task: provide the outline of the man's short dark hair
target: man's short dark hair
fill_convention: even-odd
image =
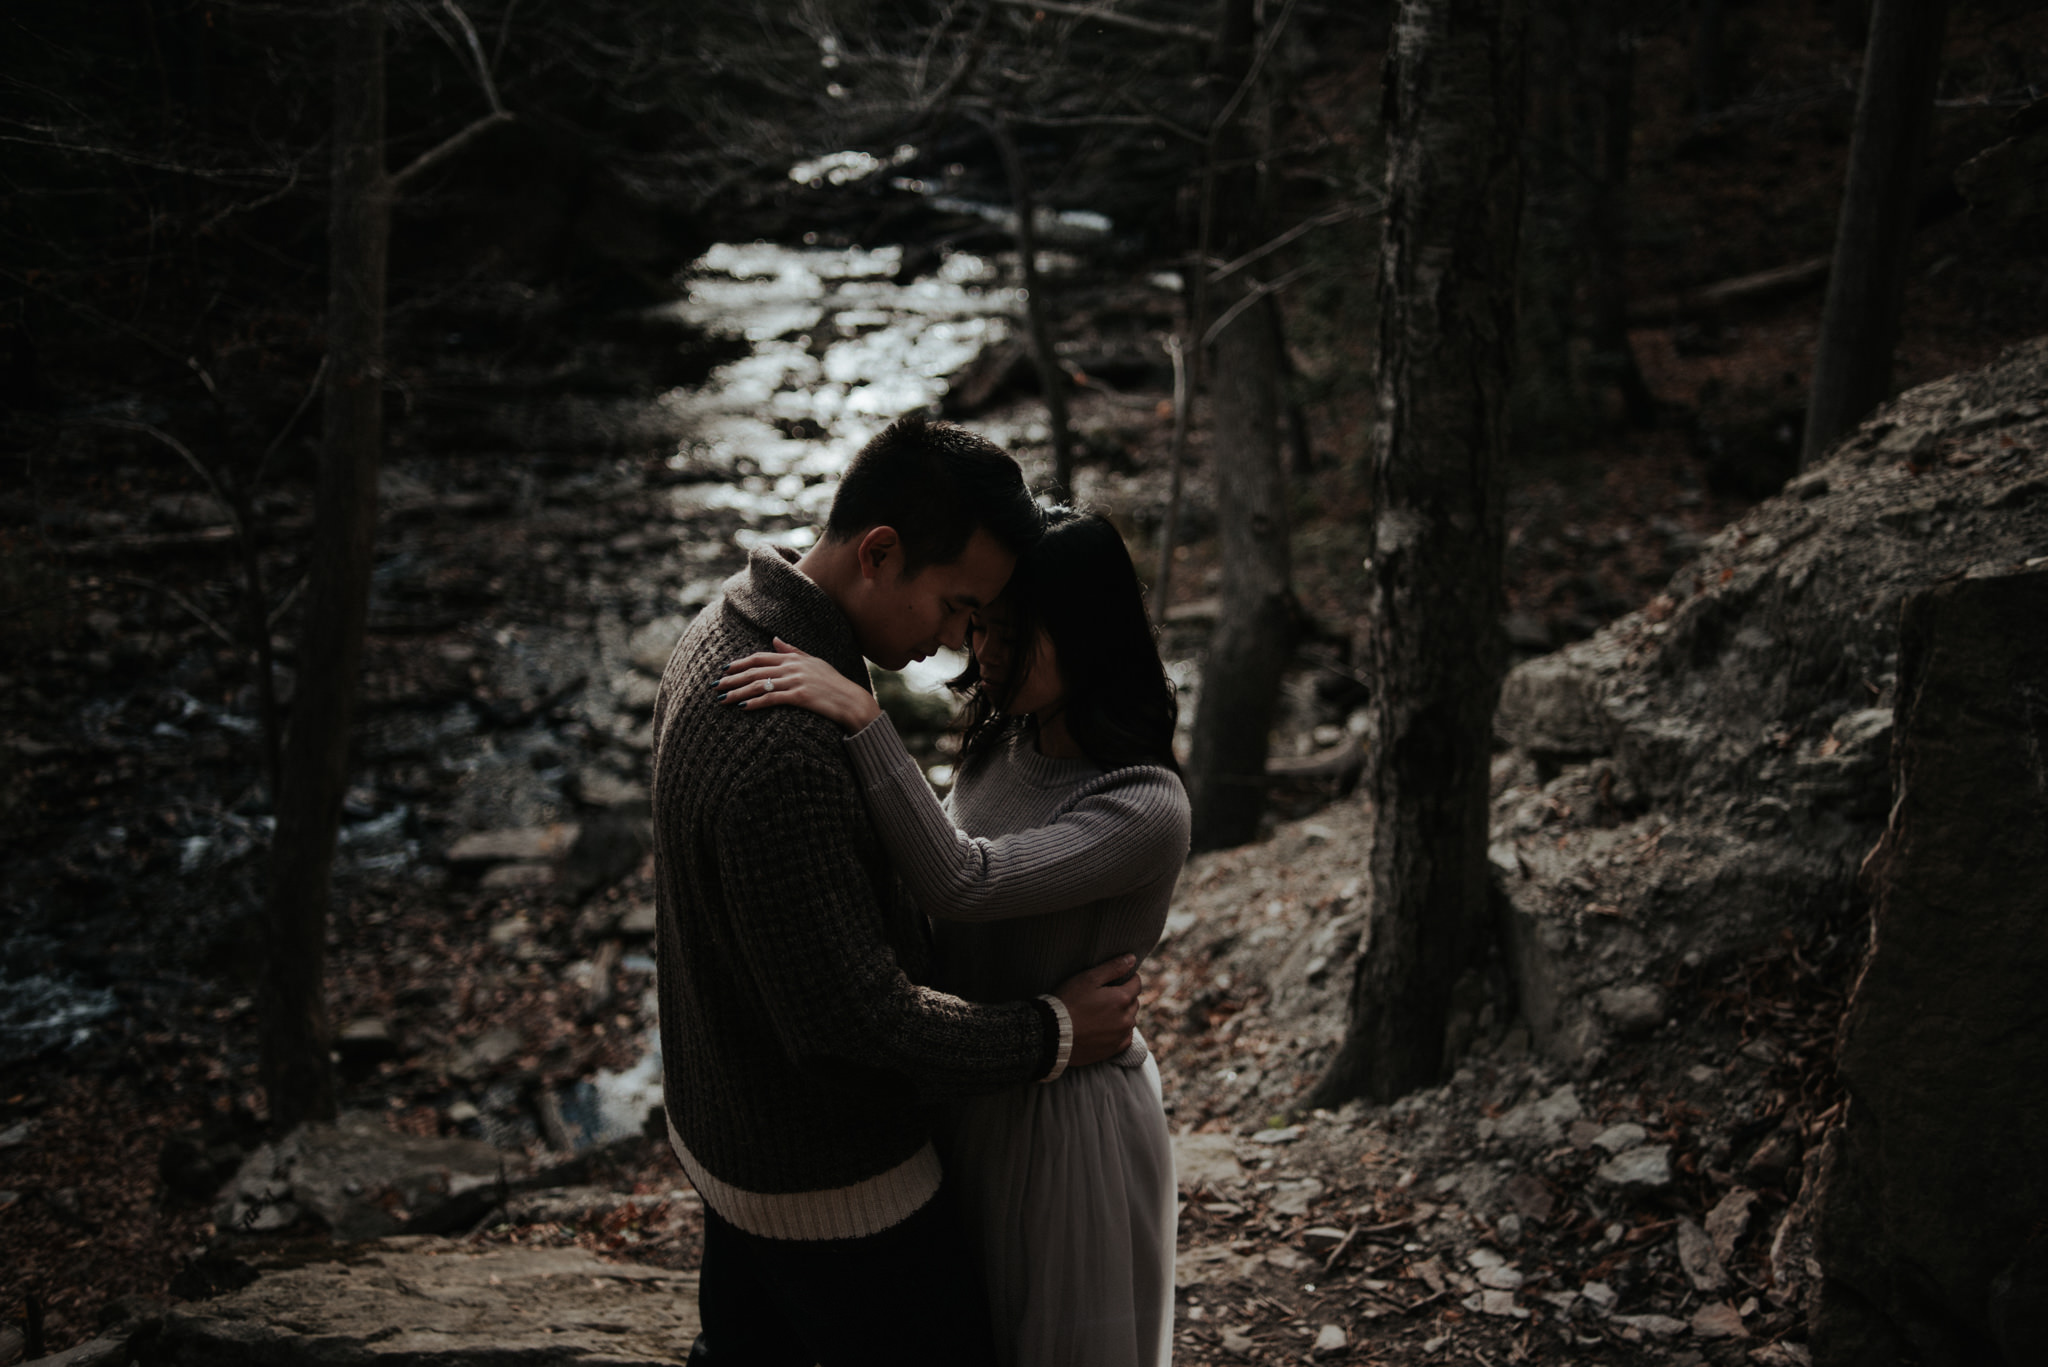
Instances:
[[[1013,554],[1022,555],[1041,535],[1044,521],[1013,458],[990,441],[958,425],[910,415],[900,418],[869,441],[853,459],[842,478],[825,526],[828,537],[842,541],[879,525],[894,528],[902,543],[906,573],[957,560],[976,529],[983,529]]]

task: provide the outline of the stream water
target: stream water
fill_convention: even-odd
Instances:
[[[471,830],[544,825],[642,801],[654,683],[674,636],[756,545],[808,546],[852,454],[896,416],[934,404],[954,376],[1014,329],[1023,301],[988,259],[946,252],[929,274],[902,282],[900,248],[820,250],[755,243],[716,245],[688,270],[685,296],[652,312],[651,323],[724,338],[735,354],[698,384],[658,395],[568,402],[508,392],[481,421],[524,432],[518,448],[468,490],[453,487],[452,463],[429,443],[394,440],[383,489],[389,518],[373,582],[373,630],[421,631],[421,615],[446,611],[432,586],[483,573],[429,534],[442,507],[509,499],[503,534],[527,537],[515,573],[545,607],[486,606],[424,638],[427,667],[478,685],[425,689],[367,706],[354,746],[360,780],[346,807],[336,862],[337,885],[393,878],[431,884],[449,877],[439,853]],[[246,752],[256,731],[252,692],[222,696],[205,651],[114,686],[67,723],[80,757],[143,774],[57,852],[45,874],[17,867],[8,879],[9,918],[0,933],[0,1064],[76,1048],[196,981],[152,944],[222,932],[223,907],[247,904],[260,880],[270,821],[258,802],[208,800],[149,784],[194,753]],[[659,1094],[658,1042],[650,1030],[636,1065],[574,1086],[561,1096],[564,1118],[589,1141],[637,1130]],[[646,464],[558,453],[563,433],[614,433],[670,453],[657,480]],[[81,927],[53,886],[74,874],[106,881],[102,903],[127,908]],[[936,693],[960,662],[936,658],[905,676],[913,692]],[[1044,441],[1043,425],[982,425],[1001,445]],[[629,953],[621,968],[651,990],[652,961]],[[144,816],[174,801],[175,817]]]
[[[718,368],[702,386],[664,395],[660,403],[688,425],[672,463],[677,469],[711,477],[673,490],[670,511],[683,522],[717,511],[737,517],[730,544],[745,551],[761,544],[809,545],[852,455],[893,418],[935,404],[956,374],[1009,334],[1022,303],[1019,291],[999,285],[992,263],[968,253],[947,254],[937,272],[904,285],[895,282],[901,249],[802,250],[760,243],[714,246],[698,263],[687,297],[670,308],[694,328],[746,338],[750,353]],[[659,1029],[648,1028],[639,1061],[624,1071],[602,1070],[563,1097],[563,1112],[595,1143],[637,1132],[662,1095]],[[906,682],[919,691],[938,694],[962,661],[943,653],[906,671]],[[1000,444],[1044,440],[1045,432],[998,427],[986,433]]]

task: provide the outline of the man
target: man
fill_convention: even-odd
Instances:
[[[1129,956],[1086,972],[1038,1001],[977,1005],[917,985],[931,959],[926,926],[899,894],[833,723],[801,708],[749,712],[718,705],[716,684],[729,661],[784,640],[867,684],[862,655],[888,670],[964,642],[975,614],[999,594],[1042,522],[1012,459],[960,427],[906,417],[870,441],[846,471],[820,542],[800,559],[764,548],[693,623],[668,662],[656,705],[653,791],[661,1026],[671,1144],[708,1207],[700,1300],[704,1328],[689,1361],[699,1365],[961,1367],[993,1361],[984,1299],[931,1144],[923,1106],[933,1099],[1049,1079],[1120,1052],[1131,1036],[1138,986]]]

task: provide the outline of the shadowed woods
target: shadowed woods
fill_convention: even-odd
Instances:
[[[754,545],[805,545],[852,450],[901,412],[941,411],[1015,451],[1034,483],[1105,511],[1150,573],[1201,845],[1146,980],[1183,1188],[1175,1347],[1181,1361],[1378,1360],[2020,1362],[2037,1331],[2039,1203],[2012,1137],[2036,1108],[2025,838],[2042,516],[2040,16],[1995,4],[1671,11],[1470,2],[1154,6],[666,7],[611,0],[569,12],[448,3],[343,6],[312,24],[253,6],[140,5],[118,23],[30,5],[4,64],[15,178],[0,240],[7,480],[0,515],[8,919],[0,952],[0,1253],[12,1267],[0,1362],[91,1343],[81,1360],[673,1356],[684,1341],[703,1216],[661,1140],[646,857],[648,718],[668,650]],[[938,667],[876,683],[935,786],[957,760]],[[2002,1173],[1996,1209],[1946,1183]],[[1953,1030],[1902,1026],[1943,992]]]

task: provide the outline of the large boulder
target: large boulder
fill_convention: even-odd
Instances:
[[[1496,759],[1491,854],[1505,898],[1520,1003],[1538,1047],[1566,1062],[1587,1061],[1615,1034],[1651,1027],[1648,991],[1683,968],[1749,949],[1786,928],[1808,933],[1854,907],[1856,869],[1879,835],[1890,800],[1886,763],[1896,682],[1898,616],[1904,597],[1944,578],[2023,565],[2048,549],[2048,339],[2038,339],[1984,368],[1919,387],[1885,406],[1818,466],[1709,540],[1651,604],[1568,649],[1522,665],[1507,677],[1495,728],[1508,750]]]
[[[253,1152],[221,1195],[214,1220],[223,1231],[256,1232],[289,1228],[308,1215],[341,1240],[373,1239],[404,1231],[437,1233],[473,1225],[532,1169],[528,1157],[467,1138],[407,1136],[391,1132],[374,1113],[348,1112],[332,1125],[308,1124]]]
[[[1820,1196],[1817,1252],[1824,1278],[1813,1331],[1820,1367],[1892,1367],[1892,1363],[2036,1365],[2048,1357],[2048,1286],[2041,1278],[2048,1237],[2048,1169],[2041,1160],[2048,1127],[2048,681],[2048,570],[1944,584],[1909,600],[1903,617],[1893,766],[1897,801],[1871,865],[1876,892],[1871,955],[1851,999],[1839,1062],[1850,1105],[1830,1144]]]

